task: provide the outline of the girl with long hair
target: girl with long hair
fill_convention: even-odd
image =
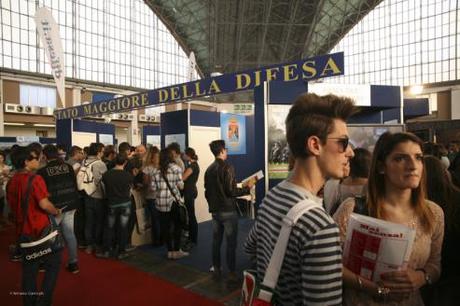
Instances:
[[[377,142],[373,154],[368,184],[367,202],[367,214],[372,217],[407,226],[416,231],[416,237],[406,270],[385,273],[381,275],[382,281],[377,284],[343,267],[344,288],[344,304],[349,305],[424,305],[419,290],[424,285],[433,283],[439,278],[441,265],[441,252],[444,230],[444,218],[442,208],[425,198],[425,174],[423,162],[422,143],[419,138],[410,133],[391,133],[387,132],[382,135]],[[334,216],[344,241],[349,218],[355,207],[355,200],[352,198],[342,204]]]
[[[172,211],[173,203],[181,198],[180,191],[184,185],[182,178],[182,171],[180,167],[175,164],[171,149],[166,148],[160,151],[159,162],[159,168],[153,172],[151,185],[156,197],[156,208],[159,212],[160,230],[163,241],[167,246],[168,254],[168,259],[178,259],[190,254],[181,250],[180,247],[180,240],[182,232],[182,229],[179,218],[175,214],[174,209]]]
[[[163,245],[160,232],[159,213],[156,207],[156,196],[155,192],[152,187],[152,185],[154,178],[154,173],[159,167],[159,162],[160,150],[155,146],[151,146],[148,151],[147,155],[144,162],[143,170],[142,170],[145,175],[143,176],[144,184],[146,188],[146,192],[145,197],[148,211],[150,212],[151,222],[151,242],[154,247]]]
[[[186,170],[185,170],[182,178],[184,182],[184,196],[185,204],[187,208],[188,212],[189,224],[189,242],[186,249],[190,249],[197,244],[198,226],[196,217],[195,212],[195,200],[198,194],[196,184],[199,176],[200,170],[198,163],[198,156],[193,148],[188,147],[185,151],[184,159],[186,160]]]

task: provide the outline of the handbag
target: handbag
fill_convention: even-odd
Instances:
[[[240,306],[263,306],[274,305],[274,301],[276,298],[275,288],[277,283],[280,271],[284,258],[289,238],[292,228],[303,214],[309,210],[318,206],[318,204],[308,199],[306,199],[293,206],[282,220],[282,227],[276,243],[262,282],[258,279],[256,270],[247,270],[243,271],[244,278],[241,293]]]
[[[189,224],[188,211],[185,205],[181,200],[176,198],[176,196],[171,187],[166,176],[163,173],[162,176],[165,181],[170,192],[173,196],[175,200],[172,204],[171,211],[171,213],[178,219],[176,219],[180,224],[182,228],[182,229],[187,230],[189,229]]]
[[[23,234],[25,225],[27,221],[29,203],[29,199],[31,191],[32,182],[35,176],[36,175],[32,175],[28,178],[25,197],[21,200],[21,206],[23,213],[23,225],[21,234],[18,239],[18,244],[22,255],[22,259],[27,262],[31,262],[58,251],[64,248],[64,242],[58,226],[54,217],[54,216],[49,215],[50,225],[44,228],[38,238],[34,238],[28,235]]]

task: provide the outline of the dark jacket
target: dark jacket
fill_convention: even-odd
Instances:
[[[37,174],[43,177],[49,193],[49,200],[58,208],[64,208],[63,211],[67,211],[75,209],[79,200],[79,194],[77,190],[76,178],[73,167],[59,159],[55,159],[48,162],[46,166],[38,170]]]
[[[211,213],[236,211],[236,197],[248,194],[250,191],[248,187],[241,188],[237,188],[236,183],[234,169],[232,166],[222,159],[216,158],[214,162],[208,167],[205,173],[204,184],[205,182],[205,194],[209,207],[209,212]]]

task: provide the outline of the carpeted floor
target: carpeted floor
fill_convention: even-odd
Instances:
[[[113,306],[130,305],[142,306],[147,305],[159,305],[163,306],[172,305],[191,305],[204,306],[221,304],[176,286],[168,282],[144,272],[140,271],[125,263],[113,260],[100,260],[83,252],[79,252],[79,258],[81,269],[79,274],[72,274],[66,271],[64,267],[66,255],[65,253],[63,263],[54,295],[54,305],[76,306],[107,305]],[[14,241],[13,232],[13,226],[0,231],[0,305],[16,306],[21,304],[21,298],[13,293],[20,291],[20,283],[21,263],[8,261],[8,245]]]
[[[208,272],[212,264],[211,251],[212,253],[212,221],[207,221],[199,224],[198,233],[198,243],[196,247],[192,249],[189,256],[176,261],[177,263],[192,267],[204,272]],[[242,275],[242,271],[250,266],[249,258],[245,253],[243,247],[245,241],[250,229],[254,222],[254,220],[240,217],[238,227],[238,239],[236,259],[236,270],[240,276]],[[139,250],[154,254],[157,256],[166,256],[166,247],[160,247],[154,248],[149,245],[141,246]],[[223,271],[227,270],[225,254],[226,244],[224,237],[221,249],[221,260]]]

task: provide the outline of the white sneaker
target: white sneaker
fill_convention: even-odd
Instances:
[[[173,258],[175,259],[179,259],[187,256],[190,254],[187,252],[185,252],[181,250],[177,251],[172,253],[174,253]]]

